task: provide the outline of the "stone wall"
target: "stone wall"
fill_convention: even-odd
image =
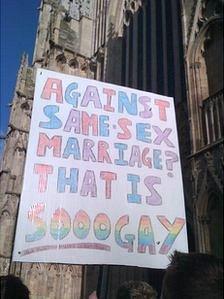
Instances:
[[[10,118],[3,157],[1,164],[0,175],[0,208],[1,212],[0,217],[0,274],[5,275],[11,273],[21,277],[30,290],[32,299],[41,298],[64,298],[68,299],[73,298],[77,299],[81,298],[83,275],[83,266],[55,264],[24,263],[12,262],[11,258],[12,254],[16,222],[23,180],[23,175],[28,141],[34,90],[35,75],[37,67],[46,68],[52,70],[80,76],[93,78],[97,67],[95,61],[91,59],[92,55],[92,41],[93,29],[92,8],[88,6],[88,0],[80,11],[80,18],[75,18],[70,14],[71,8],[66,9],[65,4],[69,5],[70,1],[65,1],[47,0],[43,0],[39,8],[40,12],[32,68],[28,64],[28,57],[24,55],[21,62],[11,108]]]
[[[11,259],[15,229],[22,184],[33,99],[36,68],[40,67],[73,75],[107,81],[113,83],[129,85],[130,81],[122,82],[123,63],[126,56],[125,68],[137,68],[136,62],[129,61],[124,42],[123,21],[126,25],[126,32],[129,28],[130,20],[133,16],[136,25],[137,16],[141,22],[142,13],[145,35],[148,24],[156,24],[152,16],[148,17],[147,0],[115,0],[111,1],[103,0],[73,0],[43,0],[39,8],[40,12],[32,67],[28,65],[28,56],[23,56],[20,67],[11,108],[11,112],[4,153],[0,170],[0,274],[13,273],[21,277],[31,292],[31,298],[58,298],[73,299],[86,298],[91,291],[97,288],[98,277],[103,273],[109,278],[109,290],[111,297],[115,296],[115,291],[118,284],[127,279],[146,279],[155,276],[155,285],[160,284],[161,276],[144,269],[140,272],[137,268],[113,266],[106,268],[95,266],[86,267],[72,265],[29,263],[13,263]],[[210,252],[219,249],[211,247],[211,242],[220,242],[210,237],[218,224],[213,219],[221,219],[217,209],[223,206],[222,195],[223,184],[221,167],[224,163],[221,158],[223,131],[218,133],[222,138],[214,139],[209,144],[204,142],[203,119],[201,113],[206,95],[210,96],[209,92],[206,65],[203,61],[204,57],[204,41],[208,42],[210,35],[205,35],[207,29],[215,22],[223,22],[223,18],[219,13],[219,1],[209,0],[182,0],[182,13],[184,53],[181,57],[181,52],[175,35],[173,39],[167,39],[165,33],[171,30],[163,19],[163,29],[164,53],[167,53],[166,46],[173,43],[173,57],[178,58],[175,62],[175,73],[176,89],[168,89],[168,82],[172,83],[174,79],[170,80],[165,71],[163,79],[158,82],[155,75],[156,66],[150,66],[150,72],[154,80],[152,85],[148,86],[151,77],[146,77],[146,63],[138,70],[140,75],[143,71],[142,82],[143,89],[155,88],[154,92],[161,82],[165,84],[164,93],[170,92],[175,93],[178,100],[176,104],[178,129],[184,174],[185,193],[188,222],[192,237],[191,244],[196,243],[196,250],[203,252]],[[158,12],[165,15],[166,8],[172,12],[174,20],[178,20],[176,0],[171,2],[162,2],[162,10]],[[181,59],[184,54],[185,59],[185,67],[187,82],[187,88],[180,79],[184,77]],[[177,23],[172,23],[170,16],[166,21],[172,24],[174,32],[179,35]],[[219,106],[223,108],[223,92],[218,95],[220,102]],[[208,99],[214,108],[216,96]],[[143,56],[145,63],[149,60],[143,48]],[[152,0],[150,5],[155,8],[156,1]],[[146,36],[143,35],[143,43],[146,48]],[[152,30],[153,38],[156,38],[156,30]],[[166,55],[164,54],[164,65],[167,65]],[[139,83],[137,74],[134,82]],[[137,41],[136,33],[132,41]],[[151,44],[153,52],[156,44]],[[189,142],[189,130],[192,134]],[[135,58],[138,54],[135,47]],[[158,60],[152,59],[154,64]],[[220,237],[222,232],[218,230]],[[187,91],[187,102],[185,95]]]
[[[223,230],[222,217],[219,212],[223,207],[223,181],[219,179],[223,176],[220,165],[224,165],[221,153],[224,134],[221,128],[223,120],[222,116],[224,112],[223,104],[223,82],[221,74],[223,71],[223,5],[222,1],[214,0],[195,0],[193,1],[183,1],[182,16],[182,20],[184,25],[185,47],[184,55],[187,86],[187,96],[189,116],[188,116],[191,138],[191,153],[189,160],[191,175],[192,190],[190,203],[193,217],[193,227],[195,234],[195,240],[196,250],[201,252],[212,253],[218,256],[222,256],[223,252]]]

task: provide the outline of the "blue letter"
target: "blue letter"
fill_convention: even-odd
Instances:
[[[140,177],[137,175],[132,174],[128,174],[127,177],[127,179],[130,183],[131,181],[132,187],[132,194],[128,194],[127,196],[129,204],[130,203],[141,203],[141,195],[137,194],[137,183],[140,182]]]
[[[74,158],[75,159],[79,160],[81,159],[80,152],[79,144],[77,138],[74,138],[70,137],[67,142],[65,149],[64,148],[63,158],[67,158],[72,154]]]
[[[71,83],[71,85],[70,83],[66,89],[65,94],[65,101],[70,104],[74,106],[76,109],[78,102],[78,98],[80,95],[80,93],[73,91],[78,88],[78,84],[76,83]]]
[[[161,160],[162,162],[161,155],[161,150],[153,150],[153,160],[154,168],[157,169],[162,169]]]
[[[70,192],[72,193],[76,193],[78,188],[78,176],[79,172],[78,169],[74,168],[71,168],[70,171],[70,177],[68,178],[66,178],[66,168],[64,167],[60,167],[59,166],[58,173],[57,191],[60,193],[66,192],[65,191],[65,187],[66,185],[70,185]]]
[[[104,122],[109,120],[109,116],[104,115],[100,115],[99,118],[99,124],[100,136],[108,137],[109,135],[109,124]]]
[[[119,150],[119,159],[115,159],[114,161],[116,165],[118,165],[123,166],[128,165],[128,161],[127,161],[123,159],[124,157],[124,150],[128,149],[127,148],[127,145],[122,143],[115,143],[114,146],[116,148]]]
[[[146,129],[150,129],[151,128],[150,124],[144,123],[137,123],[136,126],[136,139],[142,141],[142,142],[151,143],[151,139],[150,139],[146,137],[151,137],[151,132],[147,132]]]
[[[118,112],[123,113],[124,109],[123,108],[125,107],[127,112],[131,115],[137,115],[137,95],[133,93],[131,95],[131,104],[128,97],[126,93],[122,91],[119,91],[118,94]]]
[[[59,107],[55,105],[48,105],[43,108],[44,114],[51,120],[48,122],[41,122],[39,123],[39,127],[49,129],[57,129],[61,128],[62,124],[61,120],[57,117],[54,115],[59,112]]]

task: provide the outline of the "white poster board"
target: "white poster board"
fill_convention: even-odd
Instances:
[[[82,264],[107,264],[130,265],[154,268],[165,268],[169,262],[168,257],[174,250],[188,252],[184,201],[174,104],[172,98],[129,88],[63,74],[38,68],[37,72],[32,116],[23,186],[18,219],[13,257],[13,261],[28,262],[42,262]]]

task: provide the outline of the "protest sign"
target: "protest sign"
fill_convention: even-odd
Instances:
[[[187,235],[181,169],[173,98],[129,88],[63,74],[39,68],[37,72],[33,108],[29,140],[13,257],[13,261],[28,262],[45,262],[83,264],[109,264],[130,265],[155,268],[165,268],[169,262],[168,257],[174,250],[187,251]]]

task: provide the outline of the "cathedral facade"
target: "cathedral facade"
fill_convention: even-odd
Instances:
[[[42,0],[39,9],[39,19],[32,65],[28,65],[28,57],[23,55],[17,78],[6,139],[4,153],[1,163],[0,174],[0,275],[14,274],[21,277],[30,290],[32,299],[43,298],[55,298],[76,299],[87,298],[91,291],[98,289],[102,298],[115,298],[117,288],[124,280],[141,279],[150,283],[160,292],[163,271],[143,268],[118,266],[87,266],[58,264],[20,263],[11,261],[19,203],[22,188],[24,168],[34,93],[36,68],[40,67],[63,73],[112,83],[174,97],[180,148],[186,210],[189,250],[214,254],[220,258],[223,254],[223,123],[224,113],[223,90],[223,1],[218,0],[47,0]]]

